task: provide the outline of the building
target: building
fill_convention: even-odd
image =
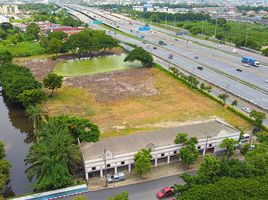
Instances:
[[[15,14],[19,13],[18,7],[17,5],[5,4],[1,5],[0,3],[0,14]]]
[[[2,15],[0,15],[0,23],[9,22],[9,18],[6,17]]]
[[[125,136],[121,136],[104,139],[96,143],[81,143],[80,147],[82,154],[84,163],[86,180],[97,174],[102,178],[105,170],[109,170],[110,173],[116,173],[119,171],[126,170],[131,171],[134,163],[134,156],[141,148],[152,148],[152,161],[154,166],[157,166],[160,162],[169,163],[178,160],[177,154],[182,146],[181,144],[174,144],[174,140],[178,132],[185,132],[191,137],[197,137],[199,143],[195,146],[204,156],[206,152],[216,153],[223,150],[219,146],[225,138],[231,138],[238,140],[240,135],[240,131],[223,122],[218,120],[206,121],[208,122],[199,123],[172,128],[168,128],[154,131],[138,133]]]

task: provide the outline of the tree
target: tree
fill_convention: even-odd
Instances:
[[[262,50],[262,54],[265,56],[268,56],[268,48],[266,48]]]
[[[135,49],[130,52],[129,53],[124,60],[124,62],[132,62],[136,60],[140,61],[143,65],[148,66],[153,64],[153,58],[151,54],[146,51],[141,47],[136,47]]]
[[[113,197],[110,197],[106,200],[128,200],[128,193],[127,192],[123,192],[119,194],[117,194]]]
[[[45,79],[44,77],[43,83],[45,88],[47,88],[51,90],[51,95],[49,96],[53,96],[54,90],[57,89],[61,88],[63,80],[63,77],[58,75],[54,73],[49,73]]]
[[[48,48],[49,42],[48,38],[46,36],[42,35],[40,37],[40,46],[46,49]]]
[[[1,53],[0,54],[0,66],[6,64],[10,64],[11,63],[13,58],[12,54],[8,51],[6,51]]]
[[[90,200],[86,197],[81,195],[77,196],[76,196],[72,199],[75,200]]]
[[[27,176],[30,181],[36,176],[36,181],[34,184],[34,191],[45,191],[49,190],[56,189],[68,186],[72,184],[73,180],[72,176],[77,168],[77,164],[81,162],[80,154],[78,147],[75,143],[75,139],[71,136],[67,127],[59,122],[51,120],[46,124],[42,124],[41,128],[37,134],[42,135],[34,144],[30,147],[29,152],[25,160],[28,167],[26,170]]]
[[[47,98],[46,94],[45,93],[42,89],[31,89],[29,90],[25,90],[21,93],[18,96],[18,100],[22,103],[25,108],[29,106],[43,103]]]
[[[141,179],[144,174],[149,172],[151,168],[151,158],[152,160],[151,150],[149,149],[142,149],[137,153],[135,154],[134,163],[134,169],[135,173],[141,177]]]
[[[203,185],[196,185],[191,188],[187,191],[177,197],[177,200],[205,200],[203,199],[210,200],[214,200],[216,199],[221,200],[234,199],[238,200],[249,199],[265,199],[268,195],[268,177],[264,175],[264,177],[244,178],[237,179],[224,177],[218,181],[214,183],[202,186]]]
[[[175,140],[174,141],[175,144],[179,144],[184,143],[187,141],[187,133],[178,133],[176,136]]]
[[[77,140],[77,138],[79,138],[81,142],[97,142],[99,139],[100,135],[100,131],[98,127],[98,126],[86,119],[78,118],[71,116],[65,115],[62,115],[58,116],[50,117],[50,121],[57,121],[57,122],[65,125],[68,129],[70,134]]]
[[[263,143],[267,143],[268,145],[268,133],[264,131],[260,131],[256,133],[257,139],[258,142]]]
[[[194,163],[198,158],[200,154],[199,155],[199,151],[196,149],[195,145],[194,145],[190,143],[183,147],[179,150],[179,154],[178,154],[182,161],[183,162],[186,164],[186,168],[188,169],[190,165]]]
[[[235,100],[230,104],[233,106],[237,106],[238,105],[238,101],[236,100]]]
[[[27,27],[26,29],[26,33],[35,39],[38,39],[39,37],[38,35],[40,31],[40,27],[35,23],[30,23]]]
[[[229,160],[229,158],[233,155],[235,148],[235,144],[237,144],[237,141],[231,138],[228,138],[224,139],[222,143],[220,145],[221,148],[226,148],[226,152],[227,160]]]
[[[61,50],[63,48],[63,44],[62,41],[56,38],[52,38],[52,39],[48,41],[47,51],[50,53],[55,53],[57,56],[58,54]]]
[[[40,125],[42,120],[44,121],[48,121],[47,120],[48,115],[46,111],[44,111],[44,109],[42,105],[43,104],[38,104],[34,105],[31,105],[27,107],[25,111],[26,113],[26,115],[33,123],[34,132],[38,129]]]
[[[226,99],[227,100],[229,96],[227,94],[223,93],[221,94],[219,94],[218,97],[220,99],[225,103],[226,103]]]
[[[68,34],[64,33],[66,32],[60,31],[53,31],[55,32],[50,32],[48,35],[48,39],[51,40],[49,39],[55,38],[59,40],[62,40],[68,38]]]
[[[207,183],[213,182],[215,179],[216,181],[221,171],[221,164],[219,160],[215,156],[211,154],[207,154],[202,161],[200,166],[197,172],[197,177],[199,181],[199,183],[202,182],[202,184]]]
[[[256,111],[257,110],[252,110],[250,113],[250,117],[254,118],[254,124],[259,127],[260,126],[262,125],[263,121],[266,118],[265,113]]]
[[[100,49],[103,49],[102,53],[106,51],[107,49],[111,49],[117,47],[119,43],[118,40],[114,39],[113,37],[109,35],[103,34],[99,40],[99,44],[98,44]]]
[[[191,75],[187,77],[187,81],[193,86],[196,88],[197,88],[197,87],[199,83],[199,82],[195,76]]]
[[[4,144],[1,140],[0,142],[0,191],[2,191],[7,182],[9,177],[9,173],[11,166],[10,162],[8,160],[4,159],[5,157],[5,153]]]

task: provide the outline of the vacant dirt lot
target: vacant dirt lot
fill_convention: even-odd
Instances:
[[[135,69],[125,70],[108,73],[101,73],[94,75],[82,76],[69,78],[65,80],[65,85],[80,88],[86,88],[89,93],[95,94],[95,101],[103,103],[114,102],[122,100],[126,98],[135,97],[143,97],[155,95],[159,93],[158,89],[154,87],[155,79],[154,75],[151,69],[147,68],[141,69],[137,68]]]
[[[188,88],[176,79],[156,68],[138,68],[138,69],[78,77],[66,80],[66,84],[64,88],[60,89],[55,96],[48,101],[49,112],[51,115],[60,114],[68,114],[88,118],[97,124],[101,129],[103,137],[126,134],[140,130],[150,130],[163,127],[177,126],[182,123],[188,123],[194,121],[198,121],[207,120],[215,116],[225,120],[230,124],[239,126],[246,129],[251,126],[244,120],[235,115],[210,99]]]

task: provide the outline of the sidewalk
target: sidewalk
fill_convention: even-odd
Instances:
[[[105,178],[95,177],[97,178],[90,178],[88,181],[88,186],[90,191],[95,191],[104,189],[109,188],[113,188],[122,186],[129,185],[142,182],[161,178],[171,176],[177,175],[196,170],[200,163],[202,158],[199,158],[197,162],[193,165],[186,171],[186,167],[185,166],[182,162],[178,161],[168,164],[161,164],[156,167],[152,167],[151,171],[148,174],[144,175],[143,179],[142,179],[136,175],[133,171],[130,173],[127,171],[123,171],[126,175],[126,180],[124,181],[110,184],[109,183],[107,187],[105,187]]]

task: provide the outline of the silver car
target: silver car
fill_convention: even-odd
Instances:
[[[115,174],[107,177],[107,182],[109,183],[113,183],[126,180],[126,177],[124,173],[122,172],[117,173],[119,174]]]

